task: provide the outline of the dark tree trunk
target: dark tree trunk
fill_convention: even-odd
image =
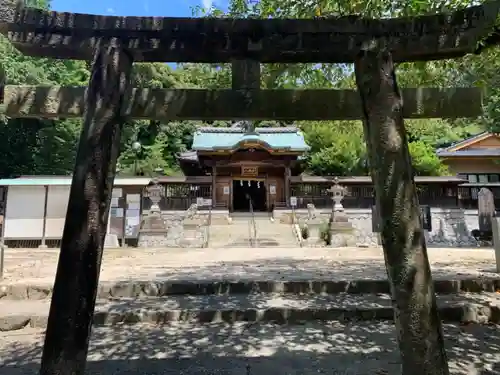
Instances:
[[[4,113],[4,105],[3,107],[5,89],[6,81],[7,79],[5,70],[2,64],[0,64],[0,115],[3,111]]]
[[[119,115],[125,93],[129,85],[132,62],[131,56],[114,41],[104,42],[95,52],[90,82],[87,93],[84,120],[73,177],[54,288],[45,340],[40,375],[84,375],[86,359],[94,309],[111,196],[120,144],[120,138],[123,120]]]
[[[356,80],[364,111],[364,129],[369,157],[371,172],[375,187],[376,201],[381,217],[381,234],[387,272],[390,283],[399,344],[402,360],[402,374],[407,375],[439,375],[449,374],[440,319],[438,314],[425,241],[420,215],[412,166],[402,114],[403,101],[397,86],[392,57],[386,50],[375,48],[364,50],[355,63]]]

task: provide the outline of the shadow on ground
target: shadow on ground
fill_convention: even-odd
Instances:
[[[212,280],[275,280],[279,281],[308,280],[346,280],[387,279],[386,269],[383,257],[379,259],[353,260],[344,260],[337,262],[330,259],[309,259],[299,260],[295,258],[280,257],[276,258],[261,259],[254,261],[230,262],[220,262],[216,264],[201,266],[191,266],[187,264],[170,272],[166,268],[166,272],[156,275],[160,279],[183,280],[187,281]],[[496,278],[500,277],[494,270],[483,263],[479,263],[474,267],[459,266],[456,261],[451,263],[439,262],[433,262],[431,266],[432,276],[435,280],[444,279],[459,279],[476,277],[480,276],[484,278]]]
[[[298,375],[327,374],[392,375],[400,374],[399,357],[395,341],[396,335],[394,328],[390,322],[345,323],[326,324],[282,325],[241,323],[232,325],[216,324],[197,325],[173,324],[158,327],[142,325],[94,328],[89,356],[88,374],[111,375],[162,375],[184,374],[189,375]],[[338,262],[313,259],[271,258],[241,262],[225,262],[203,267],[187,266],[170,271],[166,267],[157,279],[184,280],[322,280],[386,279],[384,261],[370,259]],[[500,375],[500,331],[497,326],[469,326],[445,325],[451,370],[453,375]],[[0,334],[0,375],[34,375],[38,373],[43,337],[34,338],[30,331]],[[433,263],[433,279],[457,279],[478,276],[479,268],[457,272],[451,263]]]
[[[87,369],[88,374],[112,375],[169,374],[204,375],[208,374],[255,375],[292,375],[332,374],[395,375],[400,373],[399,356],[396,348],[394,327],[387,323],[361,323],[337,324],[309,324],[298,326],[283,326],[252,324],[167,325],[158,327],[144,325],[128,327],[102,327],[94,330]],[[500,332],[496,326],[468,326],[446,325],[447,347],[452,374],[492,375],[500,373]],[[41,353],[41,334],[37,341],[29,340],[20,332],[17,337],[0,337],[1,349],[0,354],[3,364],[0,370],[0,375],[35,375],[39,369],[39,360]]]

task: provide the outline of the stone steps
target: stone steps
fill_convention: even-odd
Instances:
[[[255,293],[247,295],[236,294],[226,295],[172,296],[164,297],[118,298],[101,299],[97,301],[94,319],[95,326],[122,324],[134,324],[141,323],[160,324],[172,322],[190,322],[201,323],[224,322],[228,323],[241,322],[251,322],[285,324],[301,324],[308,321],[393,321],[393,312],[391,298],[388,294],[366,294],[306,295],[274,293]],[[442,320],[446,322],[477,323],[483,324],[492,323],[500,323],[500,293],[465,293],[442,295],[437,296],[438,309]],[[43,328],[46,324],[50,303],[49,298],[44,300],[0,301],[0,331],[10,331],[26,327]]]
[[[209,247],[213,248],[236,247],[250,247],[250,235],[248,223],[241,220],[233,220],[229,225],[210,225],[210,232]]]
[[[234,215],[230,225],[212,225],[210,229],[210,236],[209,247],[215,248],[230,247],[252,247],[252,242],[256,242],[253,245],[257,247],[297,247],[298,243],[290,225],[284,224],[277,222],[271,222],[268,214],[260,214],[255,216],[256,237],[255,241],[251,236],[250,226],[251,224],[251,215],[243,213]]]
[[[260,242],[268,242],[270,246],[293,247],[299,246],[297,239],[290,224],[283,224],[278,221],[272,222],[268,219],[262,219],[264,218],[256,220],[257,236]]]
[[[187,295],[191,296],[204,295],[245,295],[259,293],[284,293],[302,295],[326,294],[333,295],[345,293],[350,294],[390,294],[390,289],[388,280],[367,279],[363,280],[306,280],[280,281],[274,280],[252,281],[209,280],[191,281],[162,281],[158,280],[148,281],[132,280],[113,283],[100,283],[98,290],[98,299],[178,296]],[[434,279],[434,285],[435,293],[443,295],[461,293],[495,293],[500,291],[500,278],[484,278],[453,279]],[[16,284],[0,286],[0,302],[26,300],[42,300],[50,298],[52,291],[52,285],[29,285]]]

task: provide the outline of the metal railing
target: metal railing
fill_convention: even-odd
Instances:
[[[204,246],[205,248],[209,247],[210,237],[210,233],[212,221],[212,205],[209,205],[208,220],[207,218],[205,229],[205,237]]]
[[[299,221],[297,217],[296,211],[294,206],[291,206],[292,211],[291,218],[291,229],[294,236],[297,240],[299,247],[303,247],[303,241],[301,229]],[[297,231],[297,225],[298,227],[298,233],[296,233]]]
[[[249,223],[249,238],[251,248],[256,246],[257,233],[255,217],[252,201],[250,197],[248,198],[249,204],[249,210],[251,215]]]

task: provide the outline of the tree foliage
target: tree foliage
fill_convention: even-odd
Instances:
[[[500,61],[497,50],[493,49],[479,56],[470,56],[457,60],[398,65],[397,70],[399,84],[404,87],[429,86],[481,86],[487,89],[484,116],[474,119],[448,121],[436,119],[406,121],[414,169],[418,175],[438,175],[448,173],[435,155],[435,149],[486,129],[497,130],[500,117],[500,97],[498,71]],[[48,120],[0,118],[0,163],[3,177],[25,174],[68,174],[72,171],[81,124],[81,120]],[[376,17],[391,15],[409,15],[429,13],[469,5],[469,1],[457,0],[443,2],[432,0],[391,1],[383,0],[328,1],[320,0],[231,0],[228,13],[212,8],[210,16],[236,15],[242,17],[291,17],[308,18],[322,16],[343,15],[352,13]],[[122,143],[122,154],[119,161],[120,173],[130,174],[138,171],[147,175],[156,173],[160,170],[168,174],[180,173],[175,155],[191,147],[194,129],[202,124],[190,121],[166,123],[154,121],[130,121],[125,125]],[[366,153],[361,123],[354,121],[337,121],[333,122],[298,122],[311,148],[304,164],[309,173],[325,175],[358,175],[367,173]],[[26,57],[13,48],[7,40],[0,38],[0,63],[6,71],[8,84],[42,84],[79,86],[87,84],[90,76],[88,62],[42,59]],[[143,64],[134,64],[133,85],[141,87],[172,88],[230,88],[230,66],[226,64],[181,64],[174,68],[164,63]],[[262,67],[262,88],[355,88],[352,66],[343,64],[267,64]],[[42,8],[50,6],[48,0],[29,0],[31,5]],[[132,142],[141,142],[140,150],[132,150]],[[224,123],[216,122],[215,126],[228,126]],[[268,126],[280,126],[271,122]]]

